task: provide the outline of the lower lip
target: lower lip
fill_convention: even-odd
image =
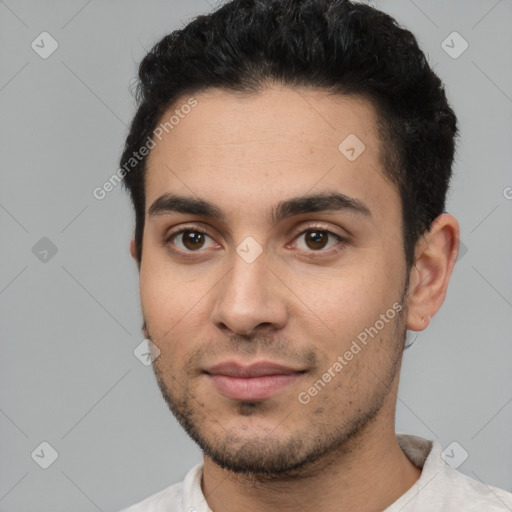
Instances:
[[[260,401],[271,397],[291,384],[298,379],[301,375],[300,373],[293,373],[289,374],[281,374],[247,378],[234,377],[223,375],[208,375],[219,392],[230,399],[245,401]]]

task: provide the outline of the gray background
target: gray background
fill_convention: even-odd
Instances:
[[[182,479],[188,469],[201,460],[200,452],[183,433],[160,396],[151,368],[142,364],[132,353],[141,342],[137,273],[127,249],[134,222],[127,196],[119,185],[100,202],[91,193],[114,173],[134,107],[130,90],[139,60],[160,37],[212,6],[204,0],[176,1],[45,1],[0,0],[0,137],[2,141],[0,203],[1,240],[0,303],[2,334],[0,365],[0,427],[1,431],[0,512],[116,511]],[[462,130],[448,210],[460,220],[464,251],[455,269],[445,306],[405,354],[397,414],[397,430],[438,440],[444,448],[455,440],[469,455],[459,470],[477,479],[512,491],[512,374],[511,369],[512,297],[512,209],[511,138],[512,90],[511,45],[512,0],[435,1],[385,0],[373,3],[413,31],[445,85]],[[45,60],[30,47],[43,30],[49,32],[60,47]],[[455,60],[440,45],[455,30],[469,43],[469,48]],[[48,470],[37,465],[51,454],[35,450],[46,440],[59,454]],[[53,255],[47,239],[51,240],[57,251]],[[460,50],[460,40],[449,44]],[[456,445],[455,456],[464,453]]]

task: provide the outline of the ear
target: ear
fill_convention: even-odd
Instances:
[[[449,281],[458,255],[460,240],[460,229],[457,220],[451,215],[444,213],[435,219],[429,231],[425,233],[418,243],[415,252],[415,262],[411,270],[408,298],[408,305],[407,328],[413,331],[422,331],[427,327],[431,319],[439,309],[445,300]]]
[[[132,238],[130,242],[130,254],[137,264],[138,269],[140,270],[140,261],[138,260],[137,253],[135,238]]]

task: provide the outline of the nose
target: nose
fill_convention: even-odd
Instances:
[[[276,275],[276,271],[269,267],[265,253],[262,253],[253,263],[248,263],[235,253],[233,266],[216,288],[217,293],[212,313],[212,321],[220,329],[229,334],[235,333],[239,335],[251,336],[260,332],[272,332],[283,328],[286,324],[288,314],[285,299],[285,291],[282,283]]]

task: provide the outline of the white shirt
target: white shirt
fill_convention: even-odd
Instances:
[[[410,489],[405,492],[400,498],[382,512],[512,512],[512,494],[496,487],[484,484],[461,473],[445,462],[441,456],[441,445],[436,441],[431,441],[415,436],[404,434],[397,434],[397,442],[408,458],[414,465],[422,470],[421,476]],[[212,512],[208,506],[201,489],[202,464],[198,464],[188,472],[183,482],[172,485],[120,512]]]

